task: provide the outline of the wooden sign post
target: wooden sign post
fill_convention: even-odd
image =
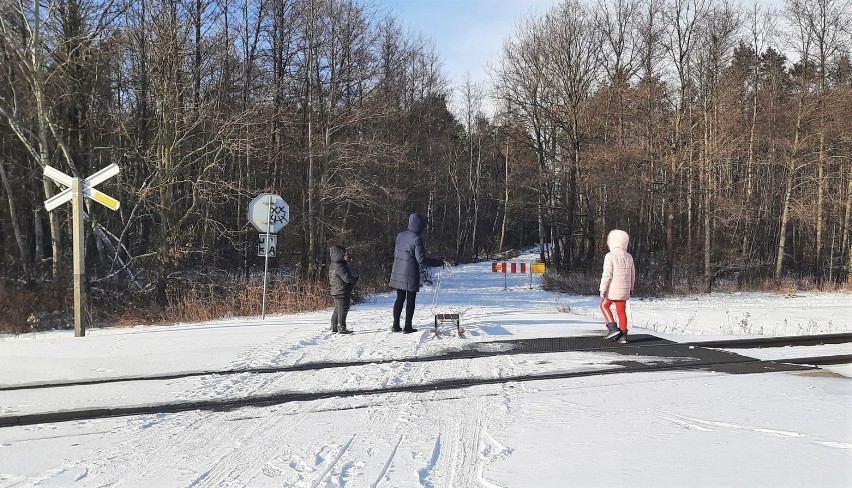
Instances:
[[[83,197],[87,197],[113,210],[117,210],[120,205],[119,201],[95,189],[94,186],[118,174],[119,168],[117,164],[112,164],[85,179],[74,178],[46,165],[43,173],[58,184],[68,187],[61,192],[44,202],[47,211],[51,211],[68,201],[72,202],[73,273],[74,297],[74,324],[76,337],[84,337],[86,329],[85,262]]]

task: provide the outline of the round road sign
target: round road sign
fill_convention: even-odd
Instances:
[[[289,223],[289,206],[285,200],[277,194],[263,193],[253,199],[249,205],[248,210],[248,219],[260,233],[267,233],[276,234]]]

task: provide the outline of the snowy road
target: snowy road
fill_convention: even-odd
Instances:
[[[448,487],[676,486],[852,486],[852,382],[840,367],[813,371],[736,375],[703,371],[659,371],[481,385],[462,389],[339,397],[225,411],[193,411],[0,428],[0,486],[143,486]],[[205,324],[94,330],[83,340],[62,332],[0,339],[0,385],[225,369],[283,366],[326,361],[380,361],[384,363],[313,371],[192,377],[153,382],[129,382],[45,389],[0,391],[0,415],[108,405],[232,398],[271,393],[383,388],[457,378],[497,378],[515,375],[620,368],[621,355],[611,352],[532,354],[422,362],[403,360],[457,350],[478,341],[601,334],[600,320],[594,313],[595,298],[558,295],[528,288],[523,276],[505,292],[502,279],[484,263],[445,270],[439,305],[433,310],[430,289],[420,294],[415,323],[429,325],[433,312],[461,313],[467,335],[390,334],[390,295],[353,307],[349,323],[358,333],[345,337],[325,332],[329,312],[270,317],[267,321],[237,319]],[[688,299],[637,301],[631,308],[655,334],[681,341],[767,331],[801,320],[814,332],[850,332],[851,295],[788,298],[763,295],[710,296],[694,309],[709,315],[742,317],[760,307],[778,309],[778,317],[750,315],[743,330],[731,330],[731,320],[712,326],[694,318],[688,327],[665,325],[670,310],[678,310],[674,322],[690,316]],[[849,345],[832,347],[833,354],[850,354]]]

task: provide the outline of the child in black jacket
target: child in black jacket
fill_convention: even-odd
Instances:
[[[330,261],[329,268],[329,279],[331,294],[335,302],[335,309],[331,318],[331,331],[335,333],[348,334],[353,332],[346,327],[346,317],[348,313],[350,305],[352,291],[359,278],[352,275],[347,262],[349,258],[348,250],[342,246],[334,245],[329,248]]]

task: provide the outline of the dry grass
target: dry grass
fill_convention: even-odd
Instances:
[[[28,289],[0,288],[0,332],[18,334],[46,328],[60,327],[66,321],[66,317],[70,317],[71,297],[70,293],[52,283],[48,283],[39,288]]]
[[[548,271],[542,276],[542,289],[550,291],[557,291],[565,293],[583,295],[594,295],[598,294],[599,277],[597,280],[591,276],[581,273],[576,273],[560,274]]]
[[[29,311],[34,310],[37,297],[35,293],[30,291],[25,291],[16,293],[5,291],[0,293],[0,331],[17,334],[27,331],[28,317]]]
[[[843,284],[829,283],[817,284],[813,278],[787,277],[778,282],[772,279],[764,279],[754,282],[738,282],[734,280],[717,279],[713,285],[712,292],[729,293],[748,291],[768,292],[790,295],[800,292],[843,292],[848,290]],[[566,274],[548,272],[543,276],[542,289],[580,295],[595,295],[599,293],[600,274],[590,271],[576,271]],[[666,290],[659,272],[639,270],[633,295],[648,297],[667,296],[681,296],[702,293],[702,285],[700,277],[695,277],[691,286],[684,280],[677,280],[673,290]]]
[[[155,304],[151,294],[105,293],[94,290],[89,299],[90,323],[100,326],[127,327],[142,324],[168,324],[182,322],[199,322],[224,318],[261,315],[262,308],[263,286],[258,279],[247,283],[205,284],[183,284],[182,288],[171,287],[168,299],[170,305],[163,307]],[[40,330],[63,329],[73,328],[72,308],[70,290],[45,286],[35,290],[10,290],[0,291],[0,332],[18,334]],[[330,295],[325,280],[308,280],[289,279],[272,281],[267,286],[267,314],[288,313],[316,310],[333,306],[333,300]]]
[[[542,288],[546,290],[581,295],[599,295],[600,273],[578,271],[565,274],[559,274],[552,272],[547,272],[543,275],[542,282]],[[658,280],[642,276],[638,276],[635,284],[634,293],[635,296],[658,296],[662,294],[662,288]]]
[[[262,310],[263,290],[262,283],[249,282],[226,287],[210,285],[202,287],[191,287],[181,290],[178,296],[170,296],[168,307],[160,307],[153,305],[124,311],[108,320],[112,326],[132,325],[143,323],[166,324],[180,322],[200,322],[224,318],[260,315]],[[332,306],[333,302],[325,283],[319,280],[275,281],[268,284],[266,309],[267,314],[300,312],[316,310]]]

